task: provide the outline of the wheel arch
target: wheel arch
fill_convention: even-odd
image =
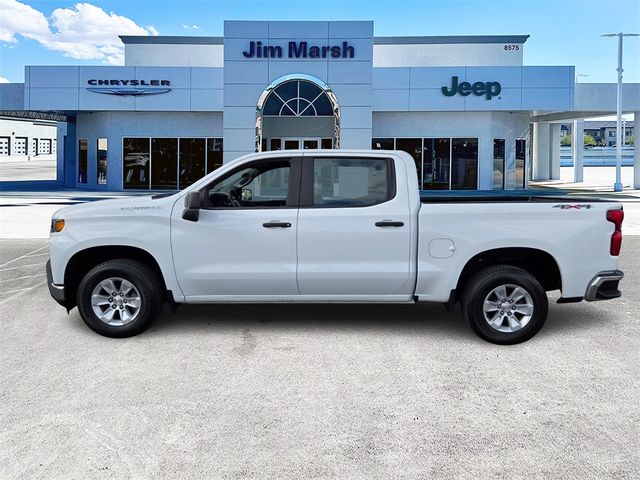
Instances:
[[[147,251],[141,248],[127,245],[110,245],[90,247],[76,252],[69,260],[65,268],[64,279],[66,308],[70,309],[76,306],[76,296],[78,287],[81,280],[92,268],[108,260],[123,259],[129,259],[138,261],[148,266],[156,273],[164,291],[166,292],[166,283],[160,266],[156,259]]]
[[[474,274],[483,269],[495,265],[509,265],[521,268],[535,277],[541,284],[546,291],[562,289],[562,277],[559,265],[555,258],[549,253],[541,249],[529,247],[504,247],[487,250],[475,255],[466,263],[461,272],[453,296],[458,297]]]

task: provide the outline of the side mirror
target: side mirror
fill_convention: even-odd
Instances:
[[[252,200],[252,190],[248,188],[243,188],[242,191],[242,200],[244,201],[248,201]]]
[[[190,192],[185,198],[184,209],[182,215],[182,219],[195,222],[199,221],[199,214],[201,207],[201,201],[200,192]]]

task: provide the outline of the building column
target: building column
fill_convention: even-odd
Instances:
[[[561,125],[558,123],[550,124],[550,144],[549,148],[550,166],[550,179],[556,180],[560,180],[560,141]]]
[[[572,146],[572,156],[574,167],[574,182],[583,182],[584,180],[583,170],[584,144],[584,119],[578,119],[573,121],[571,144]]]
[[[63,146],[63,152],[64,164],[63,169],[64,181],[64,185],[68,187],[76,187],[77,182],[76,173],[76,125],[75,118],[72,122],[70,119],[67,123],[66,134],[64,137],[63,145],[58,145],[58,149]]]
[[[551,130],[548,123],[535,122],[533,125],[532,146],[533,159],[532,160],[532,180],[550,180],[550,134]]]
[[[633,181],[634,189],[640,190],[640,142],[638,138],[639,127],[640,123],[640,112],[634,112],[634,170]]]
[[[56,143],[56,181],[64,185],[65,181],[65,151],[66,149],[65,144],[67,132],[67,122],[58,122],[56,128],[57,132]]]

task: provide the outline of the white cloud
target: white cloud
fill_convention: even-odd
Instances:
[[[182,26],[184,29],[188,29],[199,30],[200,28],[201,27],[195,24],[192,25],[182,24]]]
[[[71,8],[57,8],[48,19],[39,11],[30,6],[14,0],[0,0],[0,9],[3,13],[0,17],[0,41],[10,44],[18,43],[17,35],[37,41],[49,50],[58,51],[71,58],[86,60],[98,60],[111,64],[118,65],[124,63],[124,47],[118,35],[159,35],[157,30],[154,26],[141,27],[132,20],[113,12],[107,13],[103,9],[89,3],[77,3]]]
[[[4,77],[0,76],[0,84],[5,83],[10,83],[8,79]]]

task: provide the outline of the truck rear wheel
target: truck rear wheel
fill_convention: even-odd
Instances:
[[[486,268],[471,278],[464,292],[462,303],[463,312],[468,322],[476,334],[489,342],[499,344],[515,344],[523,342],[534,336],[543,326],[547,316],[548,304],[546,292],[536,278],[523,269],[506,265],[499,265]]]
[[[116,259],[99,264],[87,273],[81,281],[77,293],[77,304],[81,315],[86,324],[94,331],[104,336],[118,338],[130,337],[143,332],[152,324],[162,308],[162,286],[156,273],[142,262],[126,259]]]

